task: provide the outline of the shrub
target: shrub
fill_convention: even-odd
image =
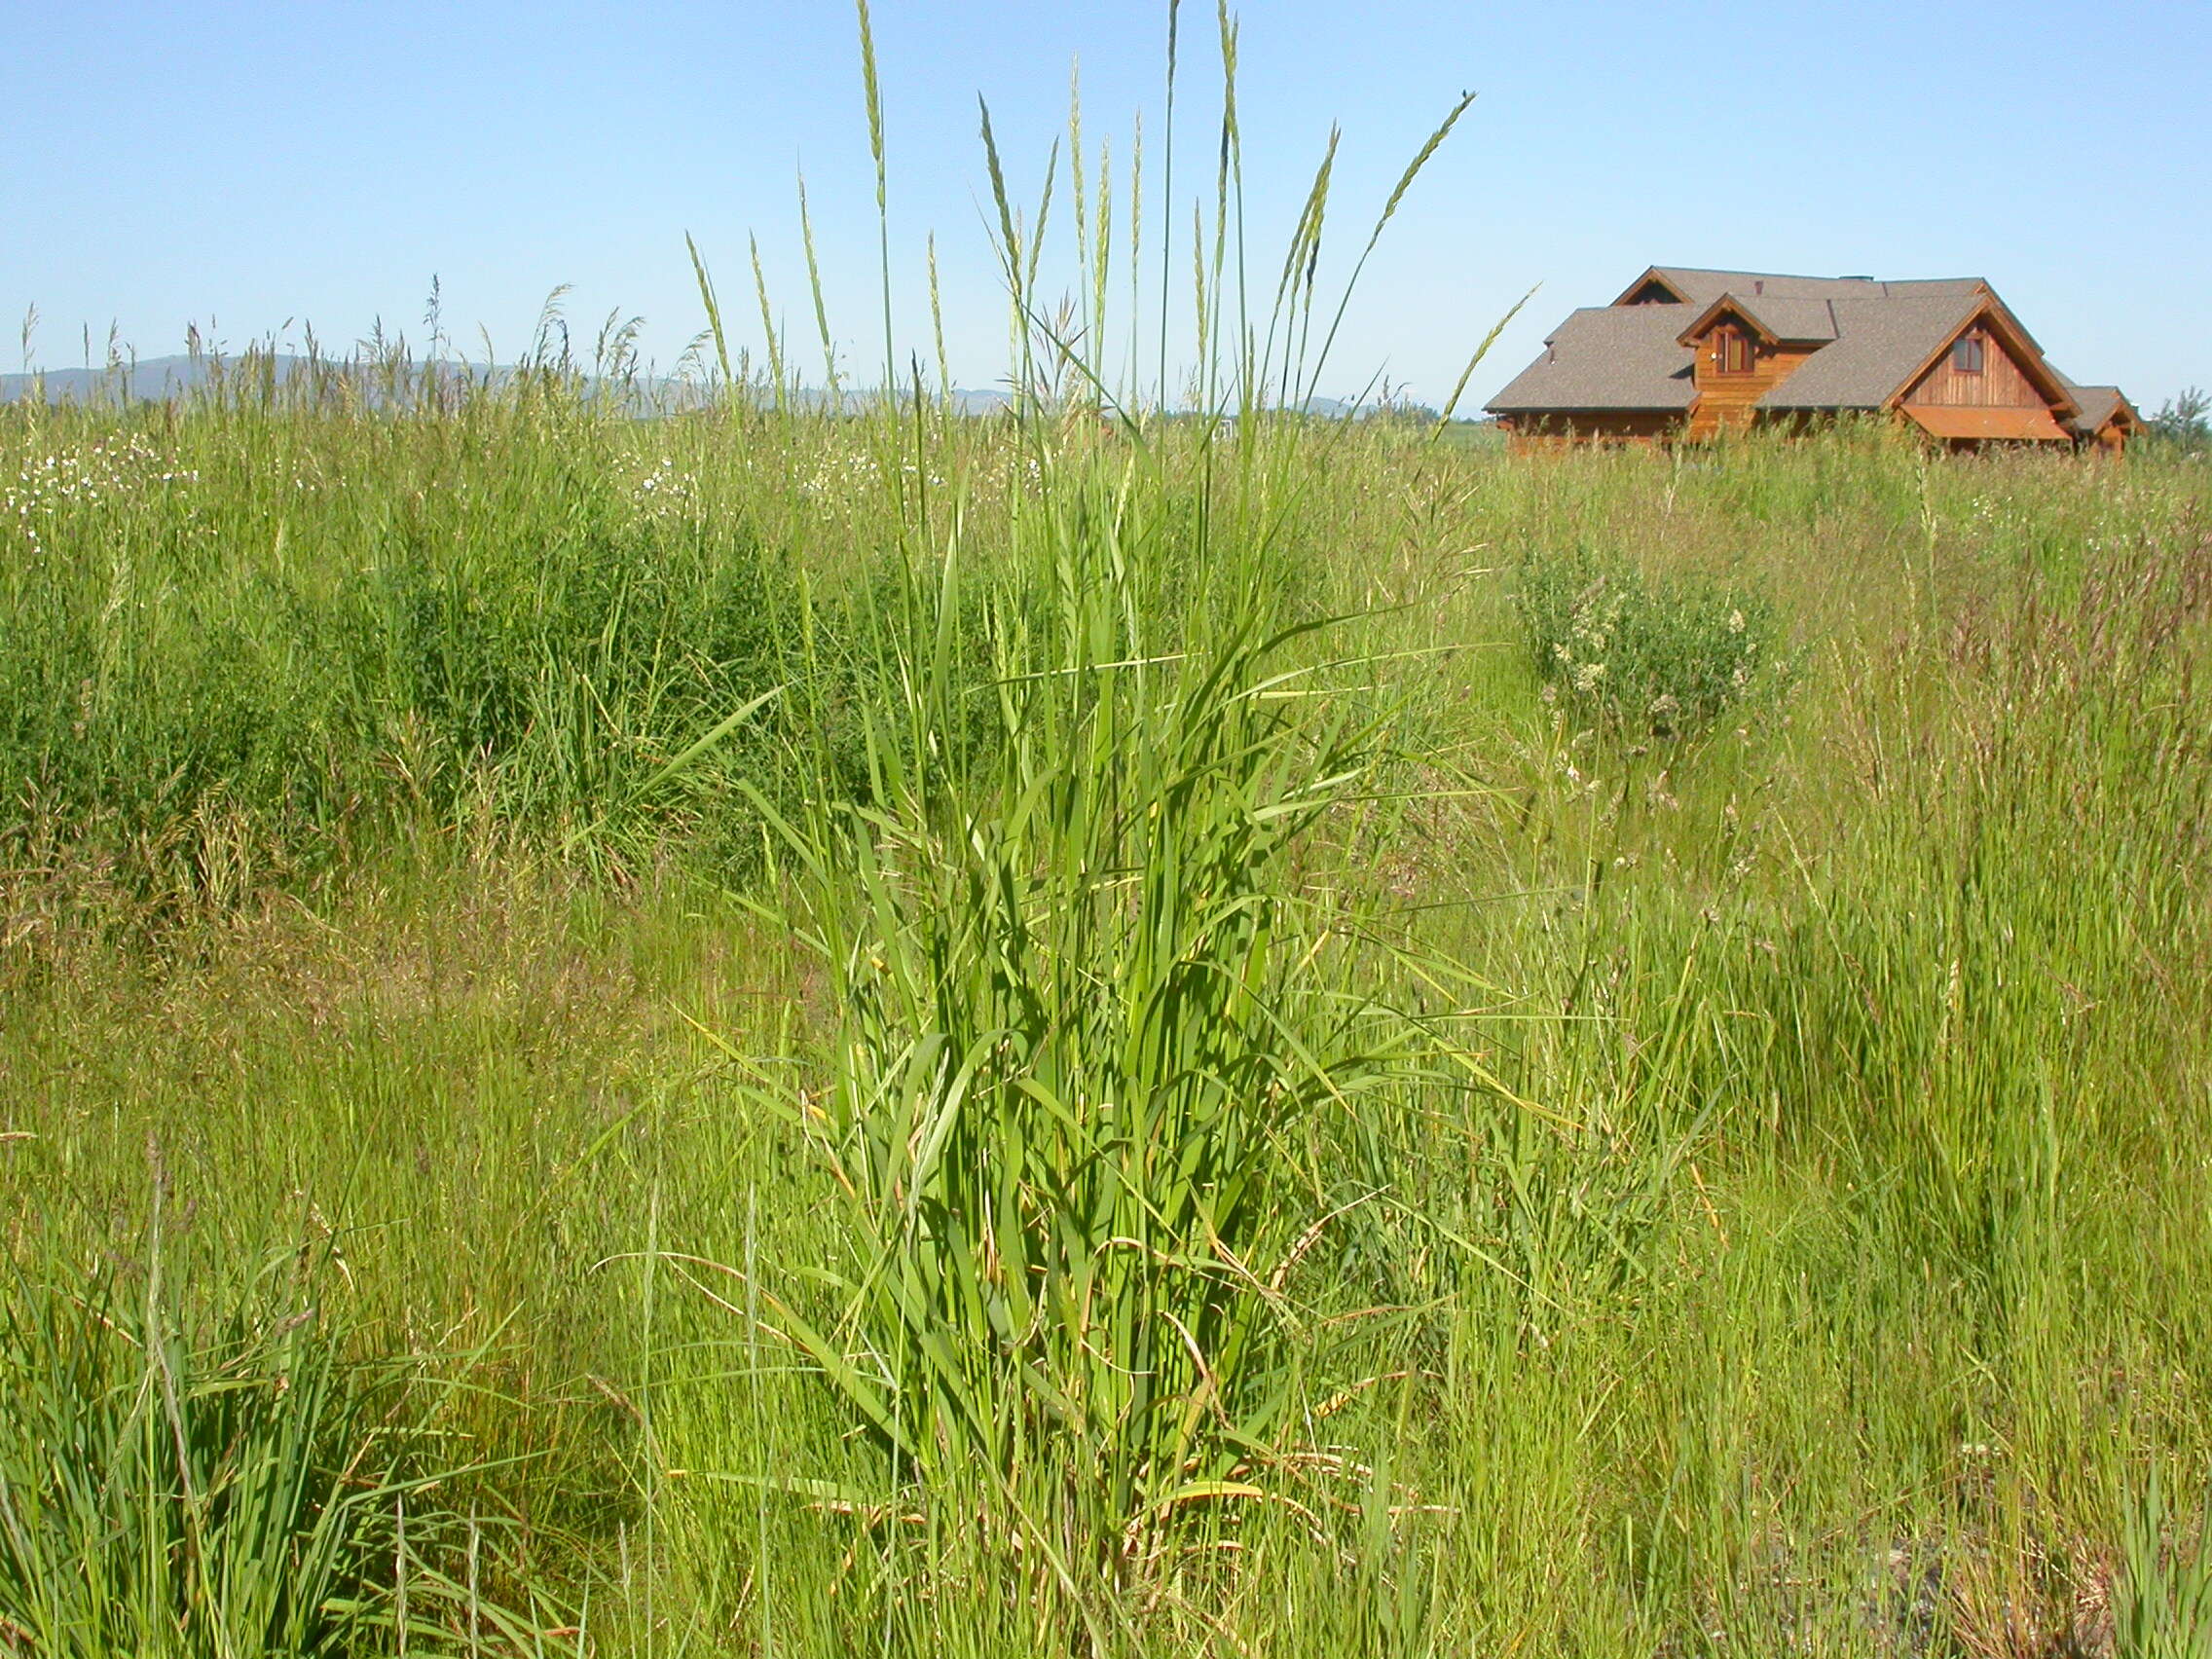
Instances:
[[[2194,456],[2212,452],[2212,399],[2199,387],[2194,386],[2184,389],[2178,397],[2168,400],[2149,423],[2152,436],[2175,453]]]
[[[1549,700],[1556,700],[1588,722],[1675,736],[1709,726],[1731,707],[1755,695],[1777,674],[1774,608],[1760,594],[1693,573],[1648,579],[1627,563],[1580,551],[1568,558],[1524,563],[1515,601],[1531,662]]]

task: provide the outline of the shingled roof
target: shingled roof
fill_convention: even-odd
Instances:
[[[1759,408],[1780,410],[1874,409],[1882,407],[1986,302],[1979,291],[1967,295],[1853,299],[1826,302],[1836,319],[1836,336],[1759,400]]]
[[[2112,386],[2084,386],[2072,381],[2061,373],[2058,378],[2066,387],[2080,409],[2069,425],[2082,436],[2094,436],[2119,413],[2124,412],[2133,424],[2140,424],[2140,416],[2119,387]]]
[[[1497,394],[1487,407],[1498,413],[1615,410],[1686,411],[1694,401],[1693,350],[1678,341],[1678,307],[1651,305],[1576,310],[1546,341],[1546,352]]]
[[[1726,293],[1750,300],[1760,298],[1810,300],[1925,296],[1941,293],[1967,293],[1989,286],[1981,277],[1965,277],[1882,280],[1862,276],[1822,277],[1785,274],[1654,266],[1638,277],[1614,303],[1621,304],[1655,279],[1680,295],[1684,303],[1703,309]]]
[[[1834,300],[1765,295],[1748,298],[1728,291],[1698,313],[1698,319],[1678,333],[1686,342],[1717,310],[1734,310],[1771,340],[1797,343],[1828,341],[1837,337],[1838,329]]]

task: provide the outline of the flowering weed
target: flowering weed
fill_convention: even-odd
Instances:
[[[1649,580],[1625,561],[1604,559],[1582,548],[1569,556],[1525,562],[1515,599],[1523,635],[1548,700],[1561,702],[1584,721],[1672,736],[1695,731],[1715,722],[1725,711],[1772,685],[1784,670],[1774,647],[1778,622],[1765,597],[1732,584],[1679,573]]]

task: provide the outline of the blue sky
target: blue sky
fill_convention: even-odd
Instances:
[[[1482,95],[1399,214],[1354,304],[1323,390],[1352,392],[1377,371],[1431,401],[1447,392],[1475,343],[1526,289],[1539,291],[1471,384],[1472,403],[1503,383],[1568,309],[1603,302],[1651,261],[1838,274],[1985,276],[2077,379],[2117,379],[2147,408],[2212,372],[2212,7],[2199,0],[2035,3],[1637,4],[1251,1],[1242,8],[1239,84],[1255,269],[1278,256],[1333,121],[1344,127],[1330,244],[1339,272],[1402,166],[1463,88]],[[682,239],[698,237],[743,343],[757,338],[745,238],[756,232],[773,294],[795,341],[813,342],[793,178],[805,166],[833,328],[859,381],[881,359],[874,210],[852,8],[836,3],[335,0],[210,5],[0,0],[0,318],[40,310],[34,360],[52,369],[100,354],[111,323],[144,356],[178,350],[191,319],[234,346],[302,319],[347,343],[381,319],[417,337],[434,275],[448,331],[474,353],[519,351],[549,289],[568,282],[571,328],[586,336],[611,308],[645,316],[650,354],[672,361],[703,322]],[[875,0],[890,151],[894,283],[902,347],[928,349],[922,239],[937,232],[955,380],[987,387],[1005,374],[1005,314],[984,233],[976,94],[988,98],[1016,194],[1035,195],[1080,57],[1087,148],[1105,138],[1124,169],[1133,114],[1144,112],[1150,210],[1159,207],[1164,3]],[[1186,312],[1190,200],[1210,190],[1219,78],[1211,9],[1185,4],[1173,303]]]

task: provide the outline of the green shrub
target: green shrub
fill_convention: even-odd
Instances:
[[[1687,573],[1648,579],[1629,564],[1581,549],[1569,557],[1524,562],[1515,598],[1527,646],[1548,700],[1557,700],[1584,721],[1667,736],[1695,732],[1763,689],[1777,673],[1775,612],[1763,596],[1734,584]]]

